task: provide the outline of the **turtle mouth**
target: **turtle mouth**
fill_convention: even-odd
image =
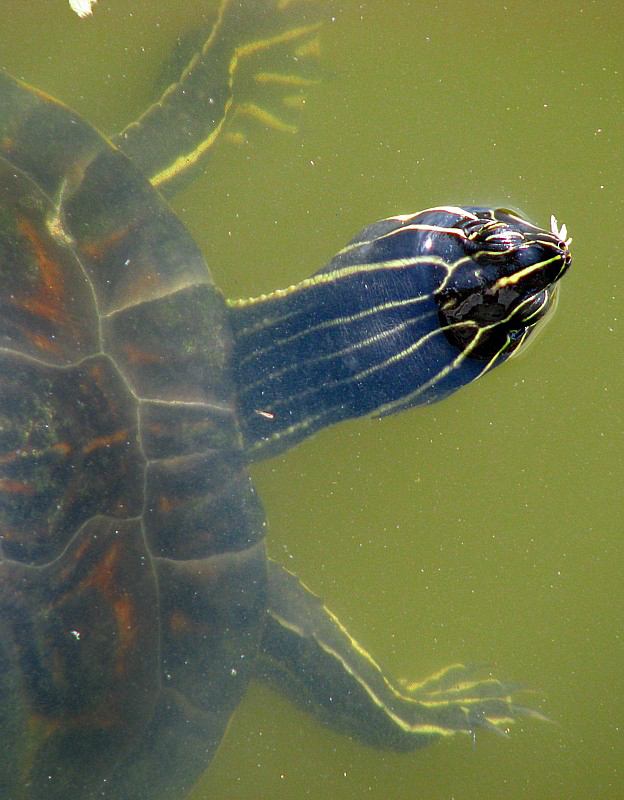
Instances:
[[[510,323],[513,328],[517,323],[519,327],[524,328],[536,325],[547,315],[553,306],[553,301],[558,293],[555,286],[539,291],[522,302],[517,309],[513,311],[510,317]]]
[[[560,294],[558,283],[530,298],[520,311],[518,330],[510,333],[510,339],[509,356],[514,357],[527,352],[541,336],[554,317],[559,301]]]
[[[558,285],[552,284],[520,298],[512,287],[506,287],[489,296],[472,295],[452,307],[440,311],[441,326],[448,340],[472,359],[489,360],[495,355],[511,354],[524,345],[527,339],[533,338],[537,329],[543,329],[545,320],[550,318],[557,303]]]

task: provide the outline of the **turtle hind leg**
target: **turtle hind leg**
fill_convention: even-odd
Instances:
[[[475,679],[470,668],[455,663],[419,683],[392,683],[372,658],[349,634],[339,621],[324,605],[322,600],[305,587],[297,577],[272,560],[269,566],[269,606],[258,666],[258,677],[276,686],[331,726],[375,746],[407,751],[420,747],[442,737],[460,733],[472,733],[481,728],[488,728],[504,734],[508,726],[521,715],[542,716],[514,703],[511,688],[494,679]]]

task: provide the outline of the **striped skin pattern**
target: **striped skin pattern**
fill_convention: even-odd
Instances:
[[[554,304],[557,282],[571,262],[567,243],[556,230],[544,231],[505,209],[436,207],[415,214],[391,217],[365,228],[320,271],[298,284],[260,297],[230,303],[236,342],[235,364],[241,420],[248,450],[253,458],[283,450],[330,423],[370,413],[383,415],[440,400],[501,364],[525,342]]]

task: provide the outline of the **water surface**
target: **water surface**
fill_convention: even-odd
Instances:
[[[216,279],[231,297],[287,285],[317,269],[363,225],[379,217],[444,203],[512,205],[545,226],[554,212],[573,235],[573,269],[565,279],[556,316],[529,352],[439,406],[393,418],[345,424],[253,470],[271,522],[270,550],[315,589],[393,676],[417,678],[458,659],[485,666],[494,674],[539,690],[522,698],[555,720],[555,726],[529,720],[513,727],[509,740],[484,732],[402,756],[375,751],[323,728],[285,701],[261,687],[250,690],[205,781],[192,798],[370,798],[602,800],[624,796],[622,717],[623,407],[622,259],[624,96],[621,55],[624,25],[620,3],[420,2],[409,0],[328,3],[323,84],[310,96],[299,136],[259,133],[245,149],[220,148],[209,173],[176,200],[175,206],[204,251]],[[198,1],[100,2],[92,19],[79,21],[60,0],[4,0],[0,63],[14,74],[58,96],[104,130],[115,131],[147,104],[151,86],[177,35],[199,22],[202,8]]]

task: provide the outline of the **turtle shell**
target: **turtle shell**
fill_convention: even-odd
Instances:
[[[264,517],[247,473],[235,412],[229,366],[231,339],[224,301],[190,235],[142,174],[100,134],[61,104],[1,74],[0,81],[0,460],[0,795],[13,798],[179,798],[207,764],[244,689],[259,641],[266,598],[266,565],[263,545]]]

